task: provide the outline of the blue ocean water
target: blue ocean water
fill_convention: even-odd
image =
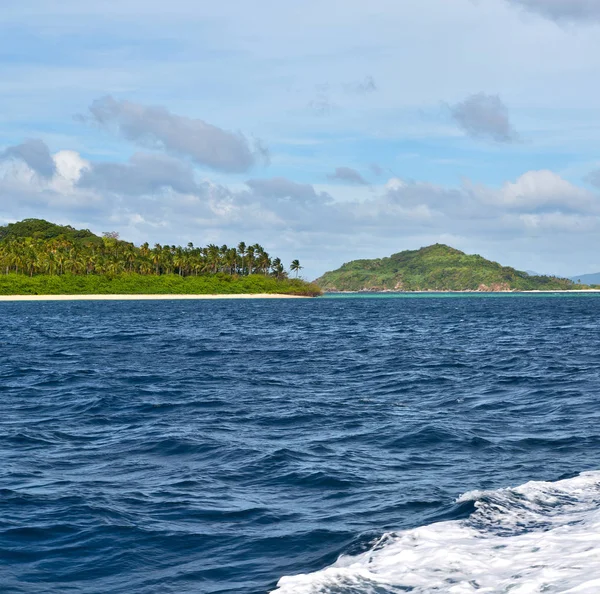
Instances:
[[[600,511],[600,400],[600,296],[590,295],[479,297],[426,296],[422,298],[340,298],[301,300],[1,303],[0,366],[0,591],[4,593],[254,593],[539,592],[600,592]]]

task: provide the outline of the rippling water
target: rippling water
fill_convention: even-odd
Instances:
[[[0,588],[1,592],[282,593],[512,592],[600,592],[600,472],[600,445],[600,297],[592,295],[385,299],[359,298],[265,301],[1,303],[0,366]]]

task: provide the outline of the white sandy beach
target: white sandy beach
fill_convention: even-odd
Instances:
[[[109,301],[120,300],[192,300],[215,299],[300,299],[311,297],[304,296],[281,294],[201,294],[197,295],[177,294],[110,294],[86,295],[78,294],[76,295],[0,295],[0,301],[72,301],[95,300],[105,300]]]

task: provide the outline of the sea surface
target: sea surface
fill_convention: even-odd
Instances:
[[[600,295],[589,294],[476,296],[464,295],[348,296],[302,300],[0,303],[0,593],[390,594],[395,593],[600,593]]]

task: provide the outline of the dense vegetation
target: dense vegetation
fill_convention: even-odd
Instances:
[[[314,282],[327,291],[396,290],[394,291],[458,291],[561,290],[579,288],[572,281],[556,277],[534,276],[488,260],[478,255],[469,255],[440,243],[417,250],[400,252],[387,258],[370,260],[358,260],[347,263],[337,270],[326,273]]]
[[[204,275],[184,277],[175,274],[156,276],[133,273],[125,273],[117,275],[36,275],[32,277],[12,273],[8,275],[0,275],[0,295],[42,295],[103,294],[186,294],[190,295],[211,294],[251,294],[266,293],[317,296],[320,292],[319,288],[299,279],[277,279],[272,276],[257,275],[243,276],[236,276],[220,273],[213,275]]]
[[[172,293],[198,294],[215,293],[284,293],[314,295],[321,293],[319,288],[296,278],[290,280],[281,259],[273,258],[258,244],[247,246],[243,241],[236,247],[211,245],[196,248],[191,242],[185,247],[145,243],[138,247],[132,243],[120,240],[117,233],[106,233],[100,237],[87,230],[77,230],[69,226],[59,226],[44,220],[28,219],[0,228],[0,294],[153,293],[159,294]],[[302,267],[297,259],[290,264],[290,269],[297,276]]]

